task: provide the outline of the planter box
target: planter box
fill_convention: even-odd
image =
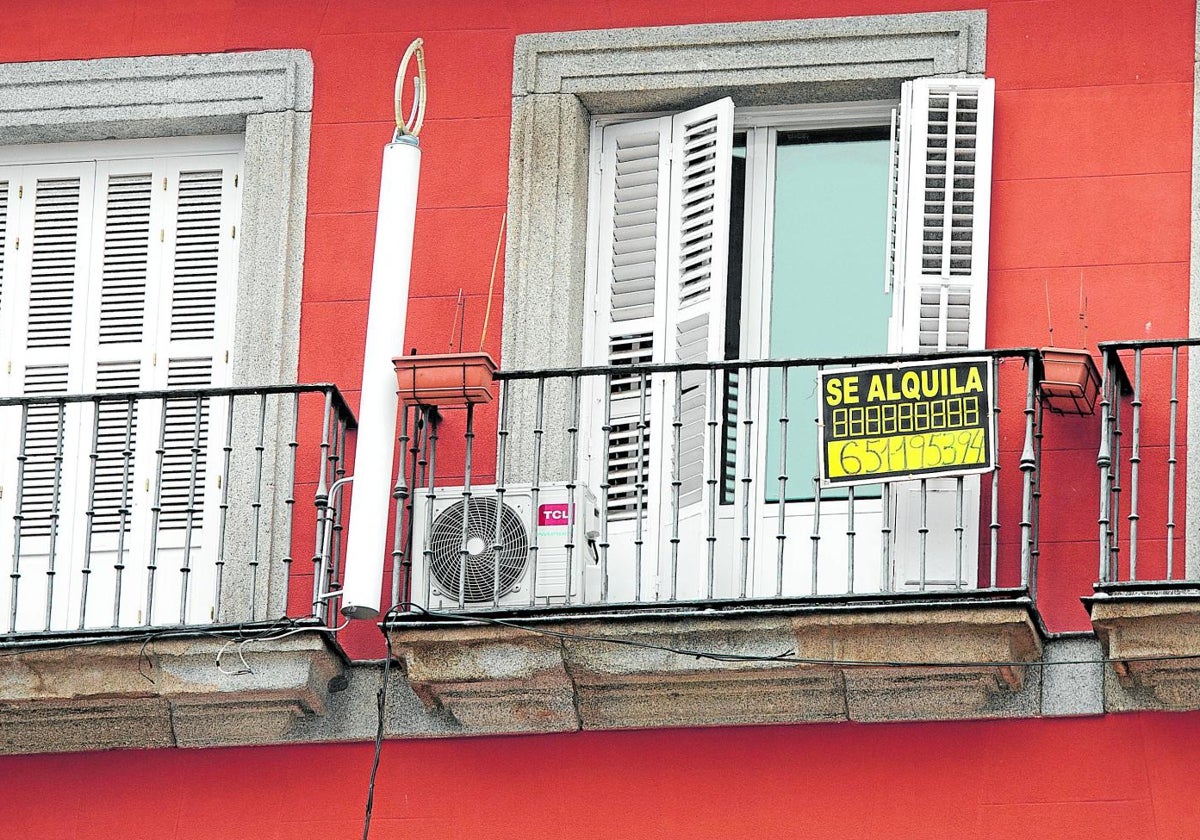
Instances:
[[[398,356],[393,361],[397,377],[399,399],[405,404],[451,407],[489,402],[492,398],[491,386],[496,365],[488,353],[471,353]]]
[[[1099,373],[1091,354],[1085,350],[1048,347],[1041,349],[1042,375],[1039,385],[1041,394],[1046,406],[1057,413],[1085,415],[1093,415],[1101,382]]]

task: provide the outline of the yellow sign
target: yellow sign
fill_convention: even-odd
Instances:
[[[990,472],[995,462],[992,422],[992,360],[988,357],[884,366],[863,367],[819,372],[822,483],[826,486],[874,482],[900,478]]]

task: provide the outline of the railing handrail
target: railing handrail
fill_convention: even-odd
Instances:
[[[1102,354],[1112,351],[1144,349],[1151,348],[1165,348],[1189,346],[1200,346],[1200,337],[1182,337],[1178,338],[1148,339],[1098,342],[1097,347]]]
[[[132,400],[183,399],[201,397],[246,396],[259,396],[267,394],[310,393],[331,393],[334,407],[348,418],[350,427],[355,428],[357,424],[356,418],[337,386],[331,383],[304,383],[294,384],[154,389],[31,395],[0,397],[0,407],[23,405],[35,405],[94,402],[119,402]]]
[[[602,375],[628,375],[632,370],[651,374],[699,370],[727,370],[815,367],[825,366],[899,363],[916,361],[987,357],[996,358],[1029,358],[1041,352],[1036,348],[1025,347],[1021,348],[995,348],[898,354],[875,354],[844,356],[773,358],[769,359],[744,359],[698,362],[677,362],[526,369],[500,369],[493,374],[498,381],[576,377]]]

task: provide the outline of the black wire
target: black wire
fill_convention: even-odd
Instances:
[[[375,737],[373,762],[370,773],[365,808],[362,840],[368,840],[373,807],[376,778],[381,756],[385,725],[388,692],[390,680],[390,668],[394,653],[386,627],[389,617],[399,609],[400,605],[396,605],[387,611],[379,625],[387,647],[387,654],[383,665],[381,686],[377,692],[377,728]]]

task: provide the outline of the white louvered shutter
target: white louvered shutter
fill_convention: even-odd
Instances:
[[[109,392],[229,384],[240,153],[224,153],[1,168],[0,185],[0,244],[0,328],[0,350],[7,351],[5,391],[10,394]],[[45,579],[52,536],[56,558],[53,628],[112,626],[116,601],[120,625],[180,622],[180,568],[186,553],[190,574],[187,622],[211,620],[217,495],[210,486],[213,464],[224,442],[224,409],[214,425],[207,403],[168,404],[166,428],[159,403],[116,400],[67,406],[61,431],[56,408],[34,408],[29,415],[23,476],[18,483],[15,450],[0,460],[0,482],[8,489],[0,498],[0,558],[6,567],[12,556],[11,521],[21,496],[21,603],[37,607],[38,617],[21,615],[22,629],[42,629],[40,579]],[[160,432],[165,452],[160,516],[153,513]],[[0,416],[0,435],[19,438],[19,411]],[[155,599],[147,615],[146,591],[151,567],[155,567]],[[87,579],[86,611],[80,587]],[[61,474],[54,478],[61,445]]]
[[[991,158],[994,105],[994,81],[989,79],[918,79],[904,84],[900,118],[900,153],[896,216],[900,223],[895,238],[897,320],[893,325],[893,349],[902,352],[974,349],[984,347],[991,187]]]
[[[90,224],[94,168],[90,163],[19,167],[9,170],[9,236],[4,293],[10,315],[6,389],[12,394],[51,395],[81,390],[83,384],[84,332],[90,247]],[[1,544],[6,563],[13,555],[17,539],[20,543],[18,631],[45,628],[45,597],[53,581],[51,625],[65,619],[67,600],[66,569],[72,549],[72,490],[78,485],[79,443],[73,432],[80,408],[47,405],[30,407],[22,431],[20,410],[7,410],[3,434],[18,445],[5,450],[4,479],[3,526],[12,532]],[[23,443],[23,463],[12,457]]]
[[[699,363],[723,359],[728,256],[728,238],[732,165],[733,101],[727,98],[674,116],[672,135],[671,213],[666,322],[667,343],[665,361]],[[714,394],[708,372],[700,369],[683,373],[678,450],[671,441],[671,452],[664,465],[664,488],[679,482],[679,513],[681,521],[700,510],[706,489],[705,476],[715,476],[719,468],[705,439],[713,401],[720,400],[723,389],[720,377]],[[665,420],[664,429],[670,429],[675,411],[673,388],[663,395]]]
[[[161,277],[157,349],[160,383],[168,388],[198,388],[224,386],[230,383],[234,281],[236,275],[238,200],[240,154],[171,159],[167,166],[167,218]],[[214,482],[224,443],[227,404],[202,400],[171,400],[167,407],[161,487],[160,544],[190,568],[187,618],[196,623],[211,619],[220,493]],[[164,592],[167,608],[174,610],[178,597]]]
[[[664,339],[663,318],[665,312],[667,247],[666,221],[669,208],[671,118],[664,117],[606,127],[602,136],[597,313],[600,362],[612,365],[640,365],[662,360]],[[609,395],[610,427],[607,461],[608,517],[619,522],[652,510],[649,493],[657,490],[649,482],[652,440],[657,441],[658,429],[651,424],[653,381],[633,375],[612,377]]]
[[[894,303],[890,342],[895,352],[967,351],[985,347],[988,243],[989,239],[994,82],[987,79],[918,79],[904,84],[894,148],[896,165],[891,218],[896,219],[890,259],[894,274]],[[974,586],[976,576],[980,501],[980,477],[968,476],[961,479],[934,479],[924,482],[925,498],[921,499],[921,481],[892,483],[887,491],[893,499],[894,585],[900,588]],[[962,543],[962,580],[958,580],[959,539]],[[964,531],[955,531],[961,507]]]

